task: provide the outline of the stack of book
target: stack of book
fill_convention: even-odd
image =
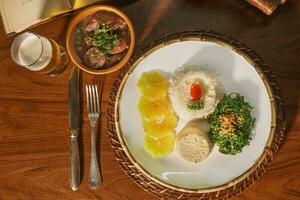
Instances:
[[[5,31],[8,35],[21,32],[39,24],[44,23],[50,20],[68,13],[75,10],[88,6],[92,4],[100,2],[104,2],[106,0],[0,0],[0,10],[2,21]]]

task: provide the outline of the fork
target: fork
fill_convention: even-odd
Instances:
[[[86,85],[87,104],[88,116],[90,122],[91,128],[91,159],[90,163],[89,180],[90,188],[92,189],[98,189],[102,181],[101,180],[100,172],[97,159],[96,141],[97,135],[98,122],[100,115],[100,109],[99,96],[98,89],[97,85],[93,84]]]

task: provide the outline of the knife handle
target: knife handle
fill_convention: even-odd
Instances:
[[[78,137],[78,131],[76,130],[72,130],[71,133],[70,152],[70,185],[72,190],[75,191],[78,189],[80,180],[80,166],[79,153],[77,135]]]

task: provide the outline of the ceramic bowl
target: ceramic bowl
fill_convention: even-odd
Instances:
[[[123,12],[116,8],[108,6],[103,6],[98,5],[100,6],[93,6],[86,9],[82,11],[73,18],[68,27],[66,38],[66,45],[70,58],[75,65],[84,71],[91,74],[100,75],[111,73],[116,71],[123,67],[128,61],[130,59],[134,49],[135,43],[135,34],[133,26],[130,20]],[[76,27],[82,20],[99,11],[106,11],[111,12],[122,18],[127,24],[129,29],[130,35],[130,44],[127,52],[123,58],[124,59],[120,60],[117,64],[108,68],[98,69],[93,69],[87,66],[80,60],[76,54],[74,47],[74,38],[75,32],[74,30]]]

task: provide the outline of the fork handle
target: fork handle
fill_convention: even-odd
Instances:
[[[101,180],[100,172],[97,159],[97,152],[96,145],[97,131],[96,133],[98,123],[97,122],[91,124],[91,158],[89,176],[89,180],[90,188],[92,189],[98,189],[102,181]]]

